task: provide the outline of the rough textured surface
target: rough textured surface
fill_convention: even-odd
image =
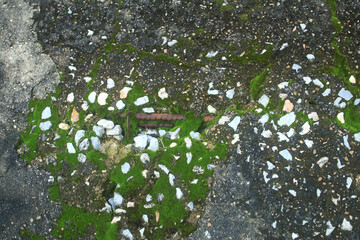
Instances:
[[[33,98],[44,98],[49,91],[54,91],[54,85],[58,83],[60,79],[55,65],[49,56],[44,54],[35,34],[32,30],[32,24],[33,8],[26,2],[19,0],[13,1],[0,1],[0,96],[1,100],[0,105],[1,109],[0,116],[0,203],[0,238],[9,239],[19,234],[20,227],[30,223],[30,218],[42,217],[28,227],[44,233],[48,231],[59,211],[58,204],[50,202],[47,197],[48,193],[46,188],[48,175],[43,170],[35,170],[31,167],[27,168],[23,161],[18,158],[15,148],[20,133],[26,126],[25,115],[28,111],[28,103]]]

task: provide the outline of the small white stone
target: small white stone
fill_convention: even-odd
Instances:
[[[89,30],[88,31],[87,36],[93,36],[94,32],[95,31]]]
[[[236,133],[239,124],[240,122],[240,118],[241,117],[237,116],[227,125],[232,128],[233,128],[233,129]]]
[[[115,87],[115,83],[113,79],[109,78],[108,80],[107,78],[107,89],[110,89]]]
[[[235,89],[229,89],[231,90],[227,90],[226,95],[227,98],[232,99],[233,99],[233,97],[235,93]]]
[[[293,240],[299,238],[299,234],[296,233],[292,233],[292,238]]]
[[[133,103],[137,106],[143,105],[149,102],[149,98],[146,96],[142,97],[141,97],[137,99],[137,100]]]
[[[265,94],[263,95],[262,95],[260,99],[259,98],[258,103],[262,105],[266,108],[268,104],[270,99],[269,100],[269,96],[268,98]]]
[[[267,113],[261,117],[258,121],[260,123],[264,126],[267,121],[268,123],[269,117],[269,116]]]
[[[303,79],[306,85],[307,84],[308,85],[309,84],[313,81],[312,80],[310,77],[306,76],[307,77],[303,77]]]
[[[270,138],[272,136],[272,132],[269,130],[262,130],[264,131],[260,134],[265,138]]]
[[[84,79],[86,82],[87,83],[91,81],[93,79],[90,77],[84,77]]]
[[[76,151],[72,143],[67,143],[67,149],[70,154],[72,154],[76,153]]]
[[[232,139],[231,144],[233,144],[233,145],[237,143],[240,139],[240,135],[238,134],[234,134],[233,137],[233,141]]]
[[[148,223],[148,217],[145,213],[142,217],[144,221],[144,222]]]
[[[151,108],[143,108],[144,113],[154,113],[155,112],[154,108],[150,107]]]
[[[219,125],[223,125],[228,122],[230,121],[230,116],[223,116],[219,119],[218,123]]]
[[[328,236],[332,233],[335,228],[331,223],[331,221],[327,221],[326,223],[327,227],[325,235]]]
[[[47,119],[51,117],[51,108],[50,107],[46,107],[42,112],[41,119]]]
[[[171,186],[175,186],[174,185],[175,176],[174,175],[170,173],[169,176],[169,182]]]
[[[314,142],[311,140],[305,139],[304,141],[306,146],[309,148],[312,148]]]
[[[289,113],[281,117],[278,121],[278,125],[281,126],[289,126],[296,120],[296,116],[294,112],[290,112],[292,113]]]
[[[280,142],[284,141],[289,142],[289,138],[287,137],[286,136],[286,135],[280,132],[277,132],[279,142]]]
[[[281,89],[285,89],[283,88],[288,87],[289,83],[287,82],[280,82],[282,83],[278,84],[278,88]]]
[[[177,146],[177,143],[173,142],[169,145],[170,148],[174,148],[173,147]]]
[[[85,137],[85,130],[78,130],[75,135],[75,142],[77,147],[79,145],[79,141],[83,138]]]
[[[315,79],[314,81],[313,79],[313,83],[317,86],[321,88],[325,87],[324,86],[324,85],[319,79]]]
[[[88,140],[87,138],[83,140],[79,145],[79,150],[82,151],[86,151],[90,145],[89,138]]]
[[[168,93],[167,93],[165,88],[161,88],[158,93],[159,98],[163,99],[162,100],[166,98],[168,98]]]
[[[213,82],[211,82],[210,84],[209,82],[208,95],[218,95],[219,93],[219,91],[215,89],[213,89]]]
[[[71,103],[74,101],[74,93],[72,92],[70,93],[69,93],[67,97],[67,101]]]
[[[341,226],[341,230],[346,231],[352,231],[353,229],[352,225],[351,224],[348,220],[344,218],[342,223]]]
[[[300,26],[302,30],[302,31],[306,32],[306,24],[301,23]]]
[[[106,129],[110,129],[114,128],[114,124],[113,121],[105,119],[100,119],[97,123],[97,125]]]
[[[288,43],[283,43],[281,47],[280,46],[280,51],[284,50],[285,48],[289,46]]]
[[[210,105],[208,105],[207,109],[209,113],[216,113],[216,109]]]
[[[308,60],[314,60],[315,58],[316,57],[312,54],[307,54],[306,56]]]
[[[145,164],[148,162],[150,162],[150,158],[148,154],[147,153],[143,153],[140,157],[141,162]]]
[[[161,129],[160,131],[159,129],[159,136],[161,137],[165,135],[166,133],[166,131]]]
[[[360,98],[356,98],[358,99],[355,99],[354,104],[356,107],[360,102]]]
[[[148,137],[149,145],[147,149],[148,149],[152,151],[157,151],[159,148],[159,143],[157,138],[153,137]]]
[[[285,134],[290,138],[295,135],[295,130],[292,128]]]
[[[314,121],[318,121],[319,119],[318,114],[316,112],[312,112],[308,114],[308,118]]]
[[[105,129],[103,127],[99,126],[93,126],[93,130],[98,137],[102,137],[105,132]]]
[[[275,168],[275,165],[268,161],[266,162],[267,164],[268,170],[271,170]]]
[[[329,89],[326,89],[322,94],[322,96],[326,97],[327,96],[331,93],[331,89],[327,88]]]
[[[337,118],[340,122],[344,124],[345,123],[344,114],[345,113],[341,112],[337,114]]]
[[[124,229],[122,233],[127,239],[132,240],[133,240],[133,236],[130,231],[129,229],[125,229],[125,231]]]
[[[294,105],[290,100],[286,99],[284,103],[283,109],[282,110],[287,112],[289,113],[293,110],[294,106]]]
[[[76,71],[78,69],[74,66],[68,66],[69,70],[72,71]]]
[[[122,110],[124,109],[126,105],[124,103],[122,100],[118,100],[120,101],[117,101],[116,105],[117,109],[121,111]]]
[[[70,129],[70,125],[64,123],[60,123],[58,126],[60,129],[65,130],[69,130]]]
[[[111,129],[107,129],[106,131],[106,135],[113,136],[119,135],[122,134],[122,130],[120,125],[115,125],[114,128]]]
[[[190,138],[188,137],[187,136],[184,140],[187,148],[189,149],[192,145],[192,142]]]
[[[190,137],[195,140],[200,140],[201,138],[201,136],[199,132],[197,132],[191,131],[190,133]]]
[[[180,200],[183,196],[183,193],[180,188],[176,188],[176,198]]]
[[[353,96],[351,92],[343,88],[339,91],[338,96],[340,97],[347,101],[349,101]]]
[[[301,66],[297,64],[293,64],[292,69],[296,71],[297,72],[301,69],[303,68]]]
[[[80,163],[84,163],[85,162],[87,158],[86,155],[85,155],[81,153],[79,155],[78,153],[77,159]]]
[[[346,183],[346,187],[349,189],[351,186],[353,181],[351,177],[347,177]]]
[[[297,194],[295,190],[289,190],[289,193],[295,197],[296,197]]]
[[[98,137],[91,137],[91,141],[92,145],[95,150],[99,150],[101,149],[100,140]]]
[[[141,134],[139,135],[134,138],[134,142],[135,142],[134,144],[135,148],[142,151],[145,150],[146,146],[147,146],[147,142],[148,138],[147,135]]]
[[[96,95],[96,92],[92,91],[94,92],[92,92],[88,95],[88,99],[90,103],[95,103],[97,93]]]
[[[187,206],[191,212],[192,210],[193,212],[194,206],[193,202],[189,202],[187,205]]]
[[[344,136],[343,135],[343,140],[345,147],[347,147],[350,151],[351,148],[348,141],[348,135]]]
[[[168,42],[168,46],[171,47],[175,45],[178,41],[177,40],[173,40]]]
[[[356,142],[360,142],[360,132],[354,134],[354,139]]]
[[[193,153],[190,152],[186,153],[187,163],[188,165],[191,161],[192,159],[192,154]]]
[[[132,88],[128,87],[124,87],[120,92],[120,99],[125,99],[127,96],[129,92]]]
[[[283,150],[278,153],[285,159],[289,161],[292,161],[293,158],[290,152],[286,149]]]
[[[352,74],[349,79],[350,83],[355,84],[356,82],[356,80],[354,76]]]
[[[317,163],[321,169],[328,161],[330,159],[327,157],[324,157],[320,158],[317,162]]]
[[[301,129],[302,129],[300,133],[299,132],[300,135],[304,135],[310,132],[310,126],[309,122],[305,122],[307,123],[304,123]]]
[[[218,51],[209,51],[205,57],[207,58],[211,58],[216,56],[218,53]]]
[[[42,122],[39,124],[39,128],[43,131],[47,131],[48,130],[52,127],[52,123],[49,121],[45,121],[47,122]]]
[[[108,93],[102,92],[101,92],[98,97],[97,101],[99,105],[104,105],[106,104],[106,100],[108,96]]]
[[[169,170],[166,166],[162,164],[158,164],[159,168],[165,172],[167,174],[169,174],[170,171]]]
[[[81,107],[85,112],[89,107],[89,105],[87,101],[83,101],[83,105],[82,103]]]
[[[124,163],[121,167],[121,170],[123,174],[125,174],[129,172],[130,171],[130,167],[131,167],[129,163],[128,162]]]

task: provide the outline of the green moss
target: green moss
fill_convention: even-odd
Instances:
[[[224,13],[225,12],[234,12],[235,8],[231,5],[223,5],[220,7],[220,11]]]
[[[336,30],[336,34],[340,33],[343,29],[339,20],[337,17],[337,5],[335,0],[326,0],[327,3],[330,9],[331,13],[331,17],[330,21],[331,21]]]
[[[248,21],[248,15],[246,14],[241,14],[240,16],[240,20],[244,21]]]
[[[50,193],[49,198],[52,201],[58,201],[56,200],[60,199],[60,193],[59,189],[58,184],[55,184],[54,182],[54,184],[48,187]]]
[[[40,240],[45,240],[46,238],[42,236],[36,234],[32,232],[26,228],[22,230],[21,229],[19,236],[23,239]]]
[[[342,123],[337,119],[338,124],[342,127],[348,129],[354,133],[360,132],[360,114],[357,113],[357,106],[356,106],[352,104],[348,104],[344,110],[344,116],[345,122],[344,124]]]
[[[268,76],[269,70],[265,70],[260,74],[256,76],[256,77],[251,80],[250,85],[250,94],[253,100],[257,100],[259,98],[263,88],[262,87],[266,80]]]
[[[78,239],[89,231],[91,226],[96,228],[96,235],[97,239],[117,239],[117,233],[111,223],[111,215],[107,213],[102,213],[98,214],[94,213],[89,213],[85,212],[81,209],[74,207],[70,207],[64,204],[62,205],[63,209],[62,214],[57,220],[57,222],[52,230],[53,237],[64,239]]]
[[[244,55],[239,56],[233,53],[228,54],[228,58],[232,63],[240,65],[246,65],[250,63],[268,63],[273,54],[273,45],[266,45],[265,50],[267,50],[263,53],[257,53],[257,51],[261,50],[259,45],[254,43],[250,43],[249,46],[244,54]]]
[[[105,170],[105,164],[103,160],[101,160],[107,157],[107,156],[96,150],[92,150],[87,153],[87,158],[93,165],[97,166],[98,170],[100,171]]]

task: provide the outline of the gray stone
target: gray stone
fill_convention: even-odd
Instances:
[[[93,126],[93,130],[98,137],[102,137],[105,133],[105,129],[103,127],[99,126]]]
[[[147,142],[148,136],[143,134],[141,134],[139,135],[134,138],[134,142],[135,142],[134,144],[136,149],[141,150],[145,150],[146,146],[147,146]]]
[[[101,149],[100,140],[98,137],[91,137],[91,142],[94,149],[99,150]]]
[[[102,92],[101,92],[98,97],[97,101],[99,105],[106,105],[106,101],[108,97],[108,93]]]
[[[85,138],[87,139],[85,139],[80,143],[79,148],[80,151],[86,151],[88,148],[90,144],[89,139]]]
[[[95,103],[96,99],[96,95],[97,95],[95,91],[91,92],[88,96],[88,99],[90,103]]]
[[[237,116],[227,125],[230,126],[232,128],[233,128],[234,131],[237,131],[237,128],[240,122],[240,118],[241,117]]]
[[[137,106],[143,105],[149,102],[149,98],[146,96],[142,97],[141,97],[137,99],[137,100],[133,103]]]
[[[109,78],[108,80],[107,78],[107,89],[110,89],[115,87],[115,83],[113,79]]]
[[[75,135],[75,142],[77,147],[79,145],[79,141],[83,138],[85,137],[85,130],[78,130]]]
[[[290,112],[292,113],[289,113],[281,117],[278,121],[278,125],[283,126],[290,126],[296,119],[296,114],[294,112]]]
[[[113,121],[105,119],[102,119],[98,121],[97,124],[98,125],[106,129],[110,129],[114,128],[114,124]]]
[[[114,128],[110,129],[107,129],[106,132],[107,135],[112,136],[118,135],[122,134],[122,130],[120,125],[115,125]]]
[[[77,159],[80,163],[84,163],[87,159],[87,156],[85,154],[79,153],[77,157]]]
[[[140,158],[141,162],[143,162],[145,164],[148,162],[150,162],[150,158],[148,154],[146,153],[142,153],[144,154],[141,154]]]
[[[39,124],[39,128],[43,131],[47,131],[48,130],[52,127],[52,123],[49,121],[45,121],[47,122],[42,122]]]
[[[72,154],[76,153],[76,151],[72,143],[67,143],[67,149],[70,154]]]
[[[149,145],[147,149],[151,150],[152,151],[157,151],[159,148],[159,143],[157,138],[151,137],[149,135],[148,139]]]
[[[47,119],[51,117],[51,108],[50,107],[46,107],[43,111],[41,117],[41,119]]]
[[[128,162],[124,163],[121,167],[121,170],[123,174],[125,174],[129,172],[130,171],[130,167],[131,167],[129,163]]]
[[[123,202],[123,198],[119,193],[115,192],[114,195],[113,202],[116,207],[121,205]]]
[[[126,106],[122,100],[119,100],[116,104],[116,106],[118,109],[119,110],[123,110]]]
[[[338,94],[338,96],[346,100],[347,101],[349,101],[353,96],[351,92],[343,88],[342,88]]]

